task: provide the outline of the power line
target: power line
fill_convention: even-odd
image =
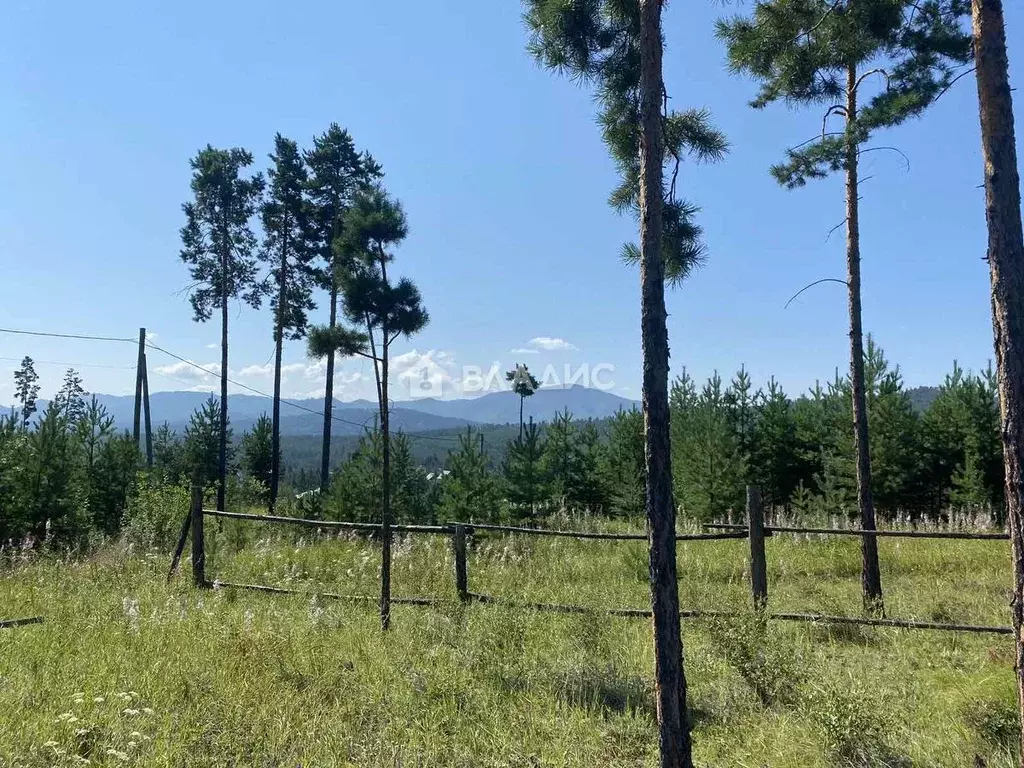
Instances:
[[[0,328],[0,333],[40,337],[137,344],[137,339],[93,335],[35,331],[19,329]],[[145,345],[172,358],[184,363],[212,377],[219,378],[220,374],[161,347],[146,339]],[[459,435],[430,435],[405,433],[408,438],[413,439],[447,442],[458,439]],[[368,417],[364,422],[360,423],[332,415],[331,420],[361,429],[369,434],[369,428],[365,423],[375,416]],[[324,413],[282,398],[281,402],[291,407],[323,418]],[[228,381],[238,387],[257,395],[272,399],[272,395],[229,378]],[[126,370],[135,366],[102,366],[98,364],[77,364],[86,367],[103,367]],[[177,380],[155,370],[157,374],[173,381]],[[49,363],[44,360],[39,363],[66,365],[66,363]]]
[[[43,332],[14,329],[0,328],[0,333],[4,333],[40,337],[62,338],[69,339],[101,341],[128,343],[137,343],[137,339],[75,334],[70,334],[51,332]]]
[[[51,365],[66,366],[74,368],[98,368],[116,370],[133,370],[137,367],[133,365],[114,365],[93,363],[40,360],[33,358],[33,364]],[[0,361],[13,362],[20,362],[21,358],[4,357],[0,357]]]
[[[148,341],[146,346],[188,365],[212,377],[219,378],[220,374]],[[282,398],[280,402],[291,407],[323,418],[325,413]],[[332,414],[331,420],[361,429],[368,433],[370,430],[365,421],[360,423],[339,417]],[[272,399],[272,395],[227,377],[228,382],[257,395]],[[440,436],[407,434],[407,438],[441,441],[457,440],[459,436]],[[375,417],[372,415],[365,420],[367,421]]]

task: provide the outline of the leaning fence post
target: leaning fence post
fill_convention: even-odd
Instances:
[[[767,605],[768,591],[765,546],[765,537],[762,501],[759,487],[748,484],[746,507],[748,523],[750,550],[750,573],[752,594],[755,608],[762,609]]]
[[[469,601],[468,580],[468,573],[466,553],[466,534],[464,525],[456,523],[453,529],[453,547],[455,563],[455,576],[456,588],[460,601],[465,602]]]
[[[203,511],[203,488],[197,481],[192,484],[191,507],[192,549],[191,553],[194,584],[198,587],[203,588],[208,586],[205,576],[204,516]]]

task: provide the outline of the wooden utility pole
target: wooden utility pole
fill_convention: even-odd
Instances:
[[[152,425],[149,388],[148,379],[148,359],[144,352],[142,360],[142,394],[146,448],[147,468],[152,470],[154,462]]]
[[[146,328],[140,328],[138,345],[136,379],[133,426],[133,440],[137,450],[140,448],[140,433],[143,393],[143,372],[145,365],[145,346]]]
[[[1001,0],[972,0],[972,18],[981,128],[988,241],[987,256],[990,272],[994,341],[1002,428],[1001,432],[1005,473],[1006,514],[1010,535],[1013,570],[1013,593],[1011,608],[1016,650],[1016,670],[1021,727],[1020,738],[1020,765],[1024,768],[1024,229],[1021,216],[1020,180],[1017,162],[1011,88],[1009,83],[1005,28]]]

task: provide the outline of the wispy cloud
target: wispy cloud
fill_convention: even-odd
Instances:
[[[156,373],[170,377],[199,382],[203,382],[218,377],[220,373],[220,363],[196,364],[192,362],[181,361],[168,365],[158,366],[154,369]]]
[[[273,376],[274,372],[274,366],[272,362],[260,365],[250,365],[243,368],[239,371],[239,375],[245,377],[262,377],[269,378]],[[305,373],[309,366],[303,363],[283,364],[281,370],[283,378],[295,373]]]
[[[554,337],[542,336],[532,338],[527,344],[534,349],[549,351],[572,351],[577,350],[577,347],[563,339]]]
[[[219,342],[216,342],[205,345],[206,349],[218,349],[220,348],[220,344]]]
[[[538,349],[526,348],[514,348],[509,350],[511,354],[539,354],[540,351]]]

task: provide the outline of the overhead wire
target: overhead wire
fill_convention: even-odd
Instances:
[[[26,330],[22,329],[0,328],[0,333],[40,337],[136,344],[139,340],[130,338],[95,335]],[[145,346],[190,366],[214,378],[220,378],[220,373],[204,367],[186,358],[145,339]],[[448,442],[459,439],[460,435],[430,435],[405,433],[408,439]],[[332,413],[331,420],[360,429],[369,434],[371,430],[366,423],[377,416],[373,413],[362,423],[336,416]],[[272,399],[272,395],[228,377],[228,382],[244,390],[260,396]],[[282,398],[281,402],[288,406],[323,418],[325,413]],[[135,366],[106,366],[99,364],[67,364],[75,365],[127,370]],[[158,375],[181,384],[186,383],[159,371],[153,371]],[[48,364],[46,360],[38,362]],[[63,365],[66,363],[51,363]]]

